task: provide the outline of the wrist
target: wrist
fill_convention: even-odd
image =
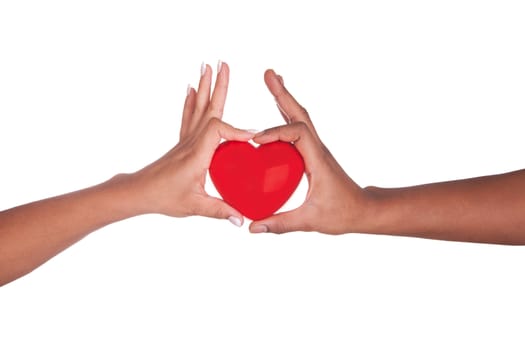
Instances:
[[[402,188],[383,188],[371,186],[364,189],[368,200],[366,213],[360,232],[365,233],[383,234],[404,235],[413,235],[419,232],[428,230],[428,226],[431,220],[422,219],[421,209],[424,204],[418,197],[411,194]],[[416,211],[421,214],[415,215]]]
[[[349,232],[370,233],[381,233],[385,228],[387,219],[385,215],[388,211],[387,207],[388,205],[384,195],[384,189],[372,186],[369,186],[361,189],[357,197],[359,201],[355,207],[359,209],[353,217],[350,223]]]
[[[121,173],[123,174],[118,174],[98,186],[106,195],[110,202],[111,210],[118,214],[121,219],[123,219],[148,213],[146,206],[145,208],[143,198],[144,192],[135,174]]]

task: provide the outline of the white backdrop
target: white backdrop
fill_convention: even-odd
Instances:
[[[309,111],[323,140],[346,170],[361,185],[400,186],[503,172],[524,167],[522,119],[525,115],[525,9],[521,1],[400,1],[245,2],[233,1],[0,1],[0,209],[96,184],[120,172],[134,171],[159,157],[176,143],[187,83],[197,84],[202,60],[214,66],[219,58],[231,66],[231,85],[224,120],[238,127],[262,129],[283,123],[262,78],[265,68],[274,68]],[[22,279],[0,288],[0,349],[113,349],[117,348],[180,349],[366,349],[523,348],[525,249],[521,248],[354,234],[335,237],[312,233],[253,235],[226,222],[197,217],[179,219],[150,215],[114,224],[93,234]],[[297,207],[305,196],[305,183],[286,206]]]

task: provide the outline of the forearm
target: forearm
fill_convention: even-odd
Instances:
[[[365,189],[370,200],[366,223],[362,228],[362,232],[413,236],[437,239],[508,244],[525,244],[525,170],[505,174],[395,189],[386,189],[371,187]]]
[[[111,223],[140,214],[132,205],[132,185],[128,176],[118,176],[102,184],[90,188],[64,195],[35,202],[0,212],[0,286],[28,273],[60,252],[84,237],[91,232]]]

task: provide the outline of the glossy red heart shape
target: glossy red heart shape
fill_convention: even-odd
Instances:
[[[220,144],[216,150],[211,162],[209,171],[212,182],[224,201],[236,209],[247,218],[254,220],[264,219],[277,211],[290,197],[298,186],[304,172],[304,163],[301,155],[292,144],[279,141],[261,145],[258,148],[247,142],[227,141]]]

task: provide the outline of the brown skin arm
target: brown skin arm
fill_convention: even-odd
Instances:
[[[332,234],[355,232],[398,235],[446,240],[508,244],[525,244],[525,170],[505,174],[401,188],[389,189],[374,187],[361,188],[349,177],[321,141],[306,110],[302,108],[284,86],[282,78],[270,70],[265,73],[266,84],[275,98],[287,125],[266,130],[256,135],[254,141],[262,144],[278,140],[293,142],[305,160],[305,170],[309,183],[309,189],[304,203],[299,208],[250,224],[250,230],[255,233],[266,232],[282,233],[292,231],[315,231]]]
[[[373,233],[383,233],[449,240],[509,244],[525,244],[525,169],[504,174],[394,189],[386,189],[371,187],[364,189],[369,194],[372,203],[370,217],[367,224],[367,231]]]
[[[178,217],[198,215],[229,220],[239,227],[243,221],[242,215],[223,201],[208,195],[204,190],[206,174],[214,152],[222,139],[247,141],[253,137],[253,133],[233,128],[220,120],[226,98],[229,74],[229,66],[223,62],[218,73],[214,89],[211,94],[212,73],[210,66],[203,66],[198,91],[192,88],[188,90],[183,112],[179,143],[161,158],[135,173],[119,175],[106,182],[96,186],[68,194],[24,205],[0,212],[0,286],[28,273],[93,231],[112,223],[141,214],[155,213]]]

